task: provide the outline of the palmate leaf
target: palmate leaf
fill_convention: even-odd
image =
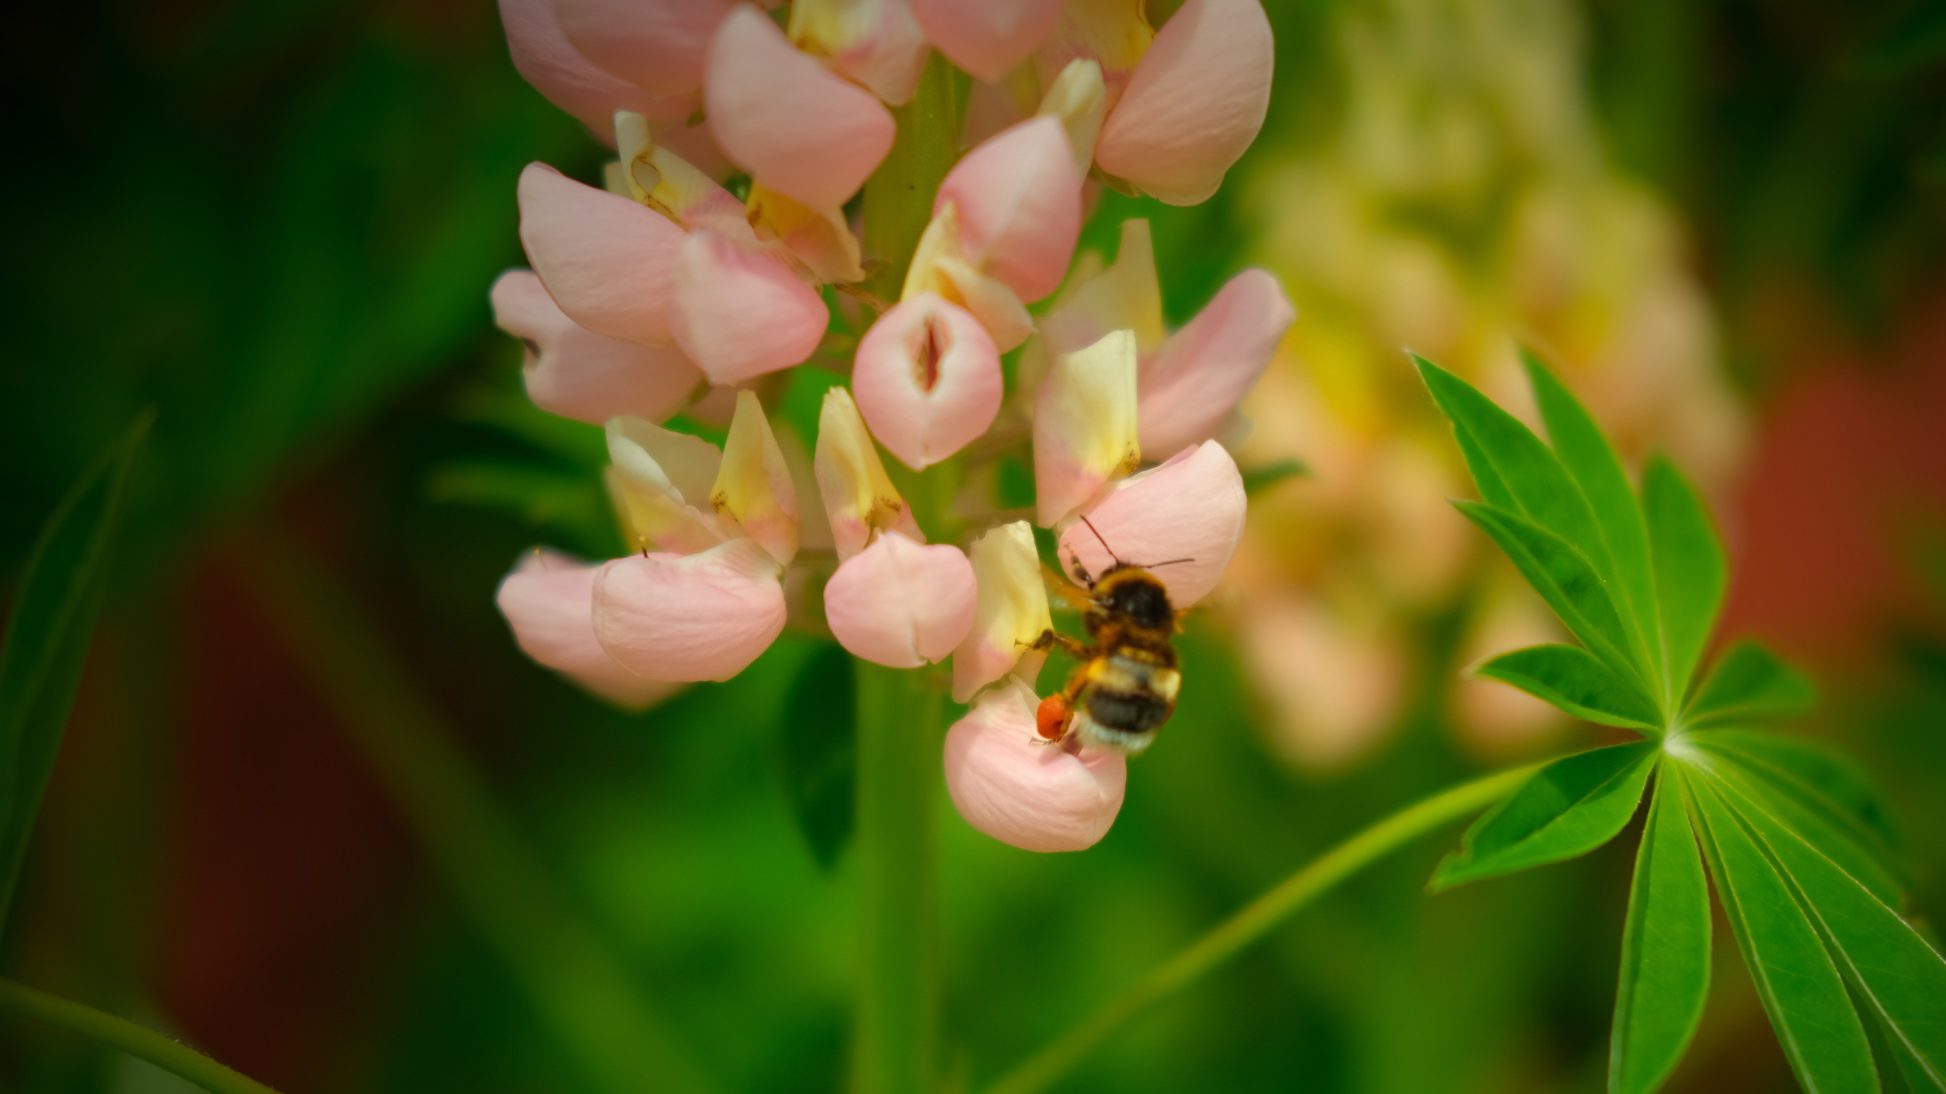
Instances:
[[[0,924],[4,923],[42,797],[81,676],[95,620],[104,598],[108,555],[116,537],[127,479],[151,418],[144,413],[72,489],[43,529],[25,568],[0,656]]]
[[[1697,493],[1671,463],[1658,458],[1650,460],[1644,472],[1642,503],[1650,542],[1670,697],[1679,702],[1684,695],[1720,611],[1726,580],[1726,562],[1721,542]]]
[[[1866,774],[1846,756],[1812,741],[1766,732],[1738,729],[1724,729],[1696,735],[1690,739],[1699,746],[1718,753],[1733,753],[1738,762],[1761,769],[1768,783],[1789,788],[1815,799],[1846,827],[1854,827],[1862,839],[1890,859],[1901,843],[1880,803],[1878,792]]]
[[[1578,753],[1550,763],[1477,821],[1463,836],[1460,849],[1447,856],[1436,871],[1429,887],[1436,892],[1463,883],[1575,857],[1601,847],[1621,831],[1637,808],[1656,755],[1654,744],[1641,742]]]
[[[1775,1032],[1800,1083],[1809,1091],[1877,1091],[1879,1086],[1864,1028],[1851,1004],[1842,975],[1826,949],[1818,930],[1787,879],[1713,785],[1693,779],[1687,781],[1690,804],[1704,837],[1703,844],[1734,935]]]
[[[1664,763],[1659,769],[1653,801],[1638,853],[1626,921],[1611,1046],[1609,1089],[1622,1094],[1652,1091],[1668,1077],[1684,1053],[1702,1016],[1708,991],[1711,932],[1707,885],[1699,850],[1684,801],[1682,765]]]
[[[1716,782],[1722,798],[1769,855],[1772,866],[1784,878],[1824,940],[1829,953],[1850,980],[1874,1018],[1882,1023],[1890,1039],[1934,1086],[1946,1089],[1946,961],[1883,901],[1833,860],[1767,810],[1765,802],[1731,780]]]
[[[1736,642],[1717,659],[1684,712],[1684,723],[1693,728],[1794,715],[1807,711],[1815,702],[1816,692],[1809,680],[1761,646],[1747,639]]]
[[[1579,549],[1521,516],[1485,503],[1458,501],[1453,504],[1494,540],[1570,631],[1619,676],[1639,681],[1638,670],[1628,652],[1628,639],[1620,617],[1593,565]]]
[[[1488,503],[1574,545],[1584,555],[1599,584],[1622,586],[1604,522],[1599,520],[1579,480],[1548,445],[1523,424],[1469,384],[1429,361],[1413,358],[1432,397],[1451,422],[1471,472]],[[1623,659],[1619,667],[1646,681],[1654,679],[1654,665],[1639,621],[1624,590],[1618,598],[1618,634],[1613,642]],[[1578,444],[1583,438],[1565,425]],[[1565,409],[1556,405],[1557,414],[1566,417]]]
[[[1612,669],[1580,647],[1557,644],[1547,644],[1516,650],[1493,658],[1476,669],[1475,674],[1508,683],[1578,717],[1595,723],[1641,729],[1654,733],[1660,730],[1654,706],[1633,683],[1618,676]]]

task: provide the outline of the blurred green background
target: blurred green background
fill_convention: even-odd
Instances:
[[[238,1068],[288,1090],[592,1090],[618,1058],[649,1088],[832,1089],[844,1074],[852,949],[849,863],[821,866],[795,817],[832,788],[787,775],[830,670],[811,639],[784,640],[732,685],[694,687],[641,717],[613,713],[521,658],[492,606],[492,590],[518,552],[539,542],[595,554],[613,549],[598,478],[599,431],[534,412],[520,393],[518,345],[493,329],[484,290],[518,255],[512,186],[522,164],[540,158],[590,178],[600,149],[514,75],[490,4],[161,3],[37,7],[0,41],[12,141],[5,290],[10,356],[0,377],[0,588],[11,588],[38,526],[76,475],[142,407],[156,407],[111,595],[0,958],[0,973],[169,1029]],[[1374,5],[1273,2],[1279,81],[1264,134],[1216,201],[1188,210],[1111,198],[1089,239],[1110,239],[1119,216],[1151,217],[1171,316],[1180,322],[1242,264],[1299,265],[1308,235],[1278,230],[1282,166],[1366,137],[1361,82],[1395,65],[1403,108],[1384,116],[1411,179],[1452,151],[1442,104],[1485,71],[1540,65],[1568,100],[1479,97],[1490,130],[1507,102],[1577,117],[1597,163],[1665,204],[1717,333],[1704,367],[1725,378],[1748,430],[1722,477],[1723,518],[1737,558],[1730,618],[1808,663],[1827,696],[1804,730],[1843,745],[1879,778],[1910,848],[1920,920],[1946,915],[1946,103],[1946,17],[1937,3],[1608,2],[1562,5],[1410,0]],[[1492,763],[1447,725],[1466,630],[1464,597],[1414,615],[1387,736],[1357,762],[1307,769],[1267,743],[1266,713],[1220,611],[1192,625],[1184,656],[1192,679],[1165,747],[1136,765],[1121,821],[1093,852],[1040,858],[991,842],[947,815],[942,881],[946,1060],[969,1082],[991,1077],[1328,844],[1387,810]],[[1442,839],[1388,862],[1133,1026],[1065,1083],[1063,1090],[1487,1091],[1600,1089],[1632,839],[1581,861],[1428,899],[1421,891]],[[1790,1076],[1730,947],[1719,947],[1711,1008],[1675,1090],[1789,1090]],[[65,1035],[0,1022],[0,1089],[170,1091],[174,1080]],[[1465,257],[1506,195],[1487,185],[1424,221],[1442,248]],[[1481,178],[1520,178],[1550,152],[1513,139],[1460,142]],[[1386,281],[1334,286],[1329,268],[1304,274],[1314,288],[1392,300]],[[1591,740],[1585,727],[1511,746],[1534,754]],[[1496,22],[1544,29],[1500,39],[1461,32]],[[1323,466],[1278,494],[1330,490]]]

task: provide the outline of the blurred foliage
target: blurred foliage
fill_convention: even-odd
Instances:
[[[0,961],[6,973],[162,1024],[274,1083],[304,1089],[578,1090],[583,1074],[491,937],[440,882],[336,724],[233,563],[247,528],[273,523],[328,562],[546,862],[543,881],[588,921],[617,972],[652,1001],[703,1068],[731,1089],[831,1089],[844,1071],[852,949],[849,864],[824,872],[798,830],[797,810],[821,808],[817,757],[786,766],[821,645],[787,638],[731,686],[697,686],[640,718],[603,708],[517,655],[490,599],[511,558],[538,542],[600,556],[617,542],[599,485],[600,431],[533,412],[518,390],[519,347],[491,329],[484,287],[518,257],[513,180],[529,159],[589,171],[597,146],[514,76],[490,5],[288,4],[111,4],[33,9],[0,42],[18,162],[2,183],[16,215],[4,278],[13,356],[0,380],[0,584],[9,588],[61,491],[141,406],[158,409],[100,638]],[[1270,763],[1254,727],[1265,718],[1218,611],[1194,619],[1182,646],[1190,677],[1166,746],[1133,767],[1128,807],[1103,846],[1083,856],[1029,857],[943,820],[947,1058],[969,1079],[988,1078],[1299,863],[1371,818],[1469,771],[1440,700],[1467,636],[1463,603],[1418,618],[1381,761],[1325,780]],[[1615,846],[1549,871],[1424,898],[1441,847],[1432,842],[1367,874],[1262,947],[1139,1023],[1066,1086],[1074,1092],[1187,1089],[1395,1092],[1599,1089],[1630,863]],[[1616,157],[1672,191],[1691,215],[1713,283],[1764,284],[1784,267],[1861,319],[1895,320],[1940,273],[1937,24],[1900,32],[1895,9],[1658,2],[1595,5],[1584,47]],[[1267,135],[1212,203],[1184,210],[1107,194],[1083,244],[1109,250],[1123,216],[1151,218],[1171,323],[1195,313],[1263,235],[1241,196],[1278,148],[1338,125],[1342,102],[1319,90],[1345,3],[1267,3],[1279,28],[1279,74]],[[1946,770],[1946,644],[1938,601],[1895,630],[1900,658],[1884,679],[1838,685],[1820,723],[1860,751],[1910,835],[1915,906],[1936,921],[1946,906],[1939,773]],[[1713,1006],[1677,1087],[1770,1089],[1790,1081],[1752,994],[1731,986]],[[57,1035],[0,1025],[0,1086],[25,1090],[167,1089],[148,1071]],[[782,394],[802,433],[833,374],[810,371]],[[1746,353],[1762,309],[1750,305],[1731,344]]]

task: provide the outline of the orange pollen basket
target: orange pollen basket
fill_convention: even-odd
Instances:
[[[1051,741],[1057,740],[1065,735],[1071,712],[1066,696],[1059,692],[1046,696],[1038,706],[1036,714],[1038,736]]]

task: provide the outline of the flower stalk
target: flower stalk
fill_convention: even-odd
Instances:
[[[1374,862],[1419,837],[1488,806],[1513,790],[1540,765],[1528,765],[1498,772],[1458,785],[1419,801],[1371,825],[1317,857],[1168,960],[1155,967],[1122,994],[997,1080],[986,1094],[1030,1094],[1047,1088],[1138,1014],[1225,962],[1300,910]]]
[[[142,1060],[214,1094],[275,1094],[274,1090],[202,1054],[167,1035],[81,1003],[43,992],[11,980],[0,979],[0,1011],[16,1014],[117,1049]]]

